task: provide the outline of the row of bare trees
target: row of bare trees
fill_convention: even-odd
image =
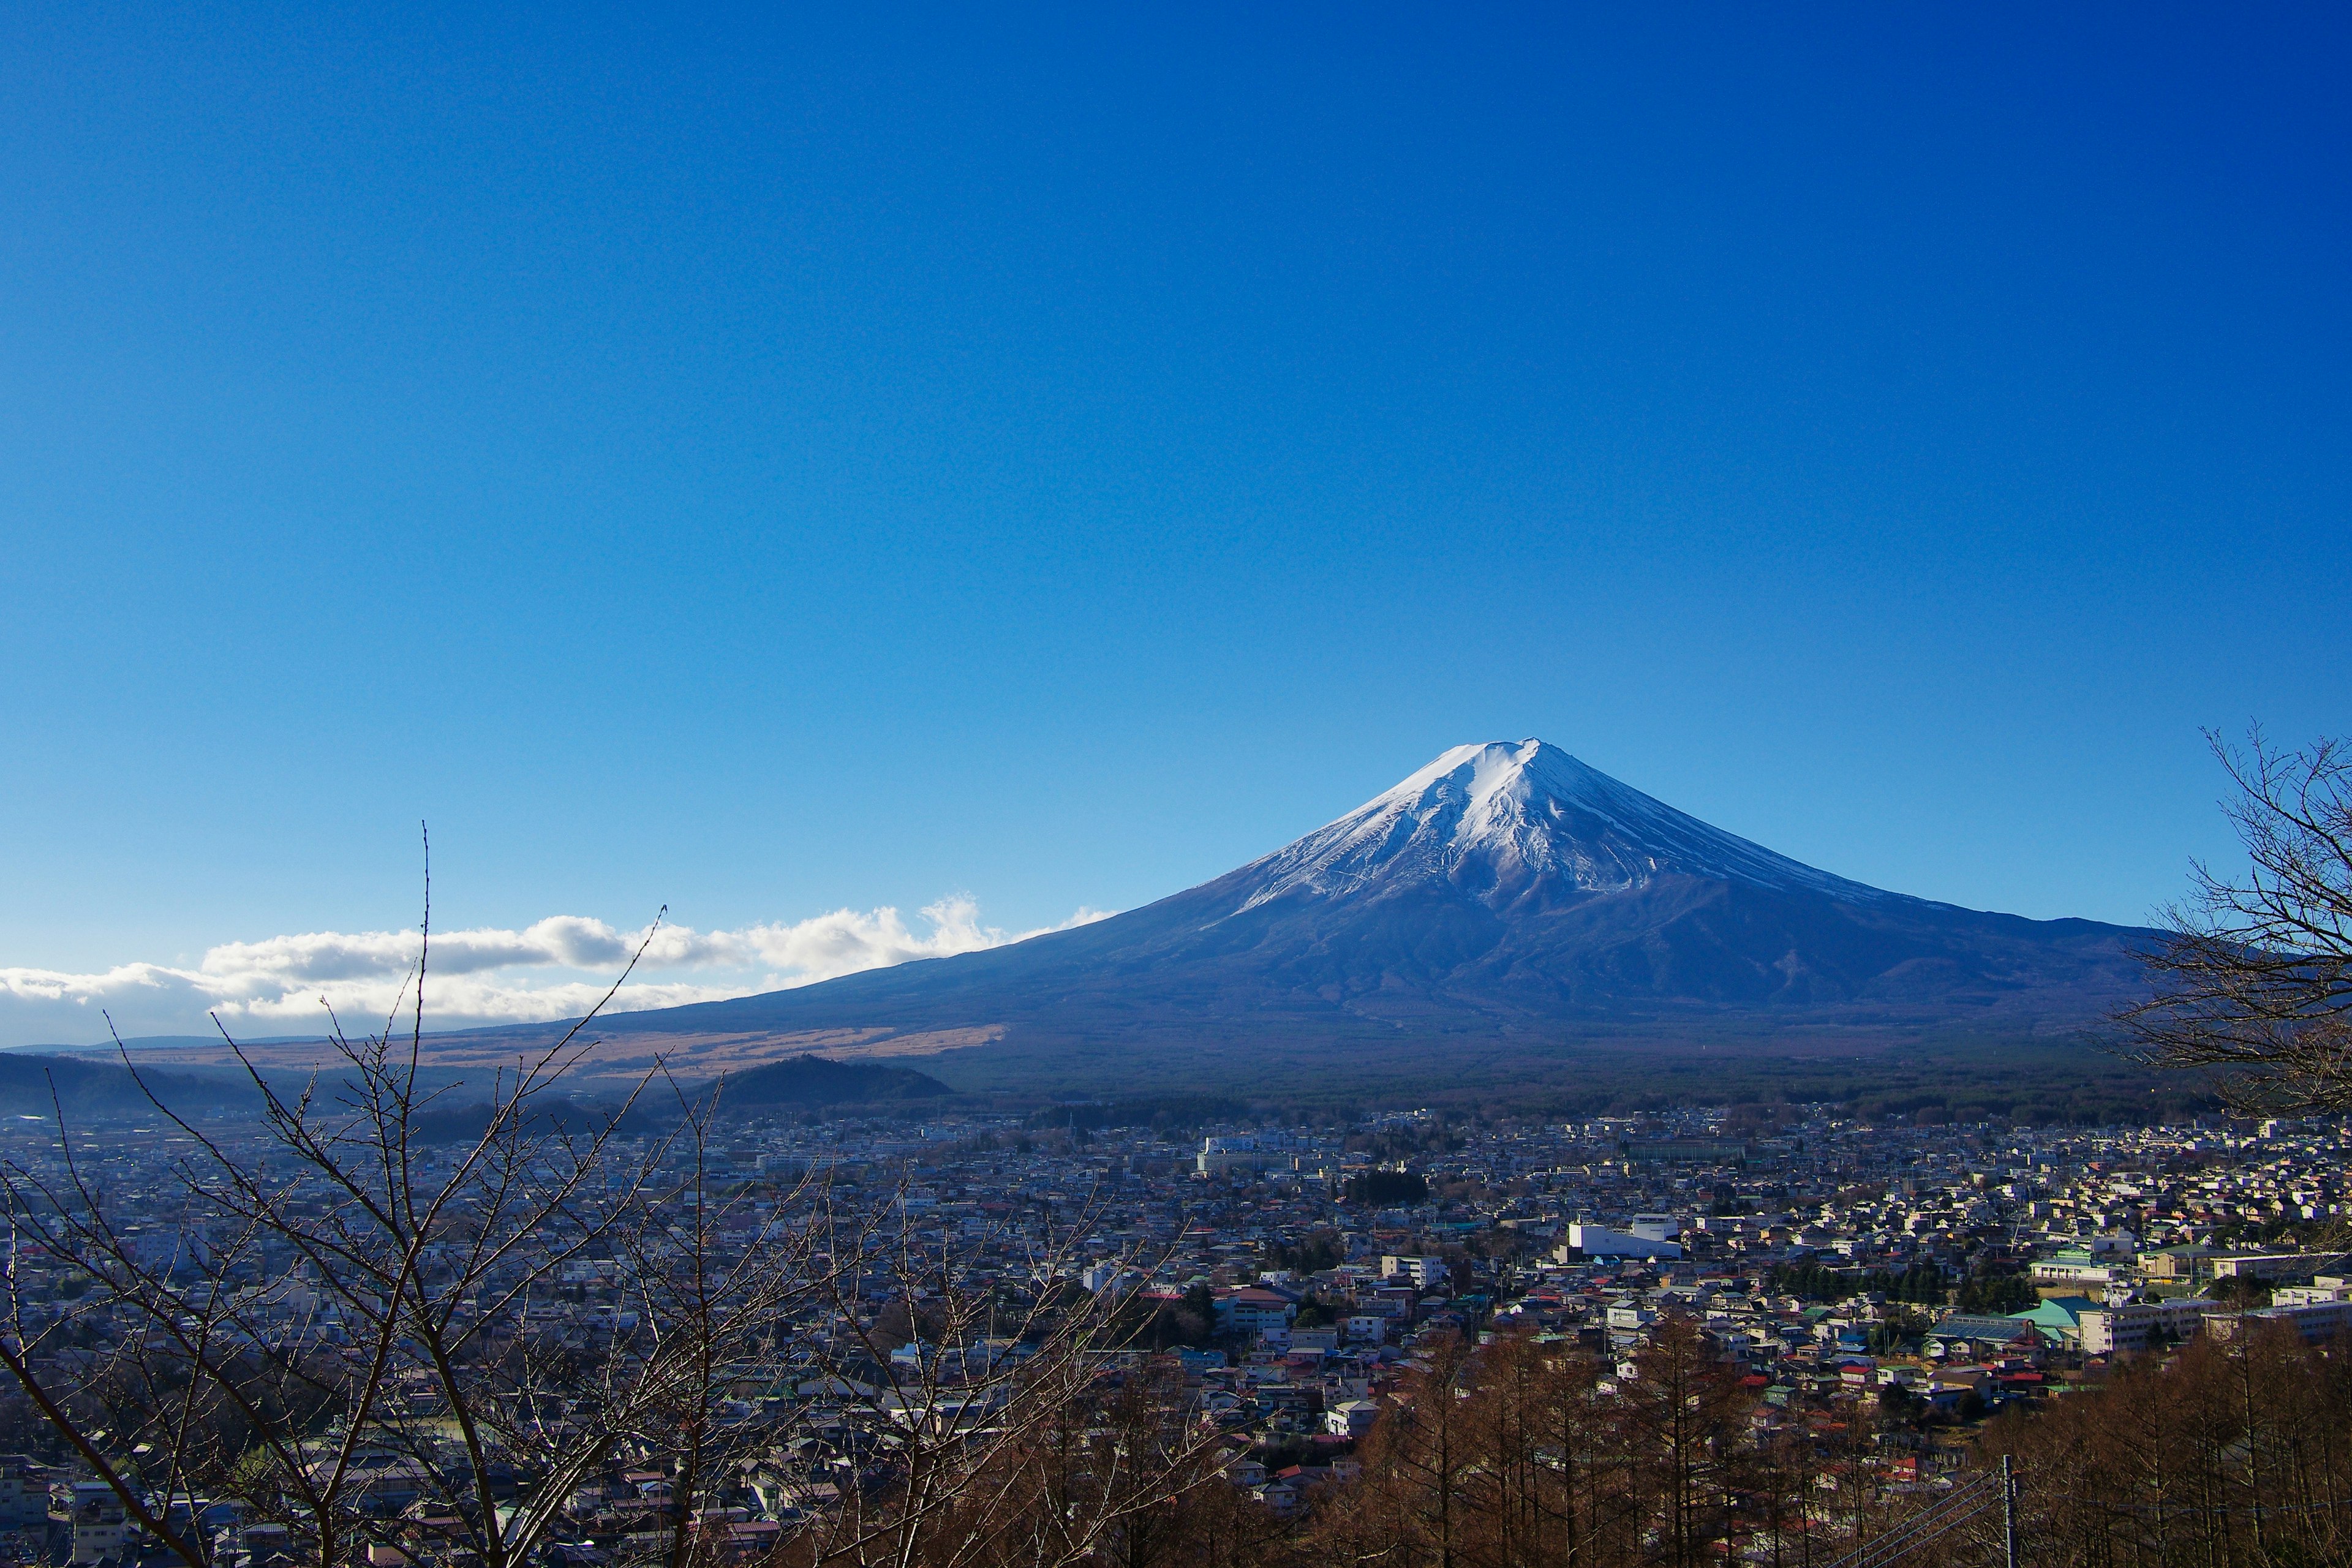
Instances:
[[[1669,1315],[1621,1363],[1605,1362],[1560,1339],[1507,1334],[1483,1346],[1448,1341],[1426,1352],[1364,1445],[1360,1476],[1318,1500],[1307,1524],[1276,1552],[1298,1560],[1434,1568],[1605,1568],[1616,1565],[1718,1563],[1733,1550],[1767,1563],[1823,1564],[1891,1524],[1906,1506],[1879,1465],[1877,1405],[1865,1397],[1810,1419],[1767,1404],[1697,1321]]]
[[[2264,1568],[2352,1561],[2352,1346],[2314,1348],[2284,1328],[2236,1345],[2201,1340],[2169,1360],[2145,1360],[2036,1407],[2004,1412],[1958,1470],[1918,1469],[1919,1436],[1864,1395],[1806,1410],[1762,1405],[1694,1321],[1670,1319],[1622,1366],[1606,1365],[1558,1342],[1512,1335],[1477,1348],[1457,1341],[1430,1350],[1360,1451],[1361,1474],[1321,1490],[1289,1521],[1265,1513],[1223,1526],[1217,1562],[1232,1568],[1296,1568],[1328,1563],[1415,1568],[1676,1568],[1733,1561],[1790,1568],[1825,1568],[1860,1559],[1882,1568],[2001,1563],[2006,1558],[1998,1476],[2004,1456],[2015,1465],[2018,1560],[2042,1568]],[[1205,1491],[1186,1505],[1204,1516],[1233,1503]]]
[[[2197,1340],[2171,1359],[2130,1363],[2095,1389],[2056,1400],[2046,1409],[1994,1422],[1986,1434],[1984,1456],[2010,1453],[2033,1483],[2021,1489],[2021,1531],[2028,1561],[2053,1568],[2168,1568],[2174,1564],[2215,1568],[2339,1563],[2352,1559],[2352,1343],[2314,1348],[2282,1325],[2246,1341]]]

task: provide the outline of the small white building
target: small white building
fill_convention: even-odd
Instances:
[[[1090,1293],[1100,1293],[1109,1289],[1114,1294],[1121,1294],[1144,1283],[1141,1274],[1126,1262],[1113,1259],[1092,1263],[1080,1271],[1078,1278],[1080,1285]]]

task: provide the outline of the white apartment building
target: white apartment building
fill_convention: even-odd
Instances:
[[[1381,1258],[1382,1278],[1405,1280],[1418,1289],[1450,1281],[1450,1270],[1444,1259],[1433,1257],[1413,1257],[1389,1255]]]
[[[2220,1310],[2219,1303],[2203,1298],[2186,1298],[2165,1300],[2119,1303],[2082,1310],[2079,1320],[2083,1348],[2087,1354],[2107,1354],[2118,1352],[2135,1352],[2146,1350],[2160,1338],[2176,1342],[2192,1337],[2200,1331],[2206,1312]]]

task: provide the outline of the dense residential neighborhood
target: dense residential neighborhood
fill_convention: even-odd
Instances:
[[[1106,1107],[1074,1103],[1040,1113],[894,1119],[749,1118],[698,1152],[694,1187],[727,1194],[742,1232],[820,1184],[833,1205],[882,1217],[925,1258],[952,1260],[952,1289],[1013,1281],[1075,1292],[1119,1327],[1094,1353],[1106,1381],[1155,1375],[1178,1389],[1223,1486],[1270,1517],[1293,1517],[1357,1475],[1359,1453],[1440,1345],[1559,1344],[1597,1359],[1604,1394],[1667,1324],[1696,1327],[1747,1394],[1754,1426],[1848,1441],[1845,1486],[1927,1489],[1966,1463],[1980,1424],[2004,1407],[2062,1399],[2126,1362],[2280,1325],[2321,1344],[2352,1325],[2352,1275],[2329,1247],[2345,1228],[2347,1129],[2292,1122],[2093,1131],[1861,1122],[1802,1107],[1547,1122],[1462,1121],[1412,1111],[1326,1126],[1234,1125],[1178,1131],[1104,1125]],[[1016,1334],[926,1339],[926,1280],[876,1254],[831,1308],[803,1311],[771,1359],[738,1370],[719,1410],[736,1436],[733,1476],[686,1525],[707,1555],[759,1558],[861,1489],[890,1484],[890,1426],[911,1419],[902,1388],[993,1390],[1032,1349]],[[155,1553],[121,1503],[12,1390],[0,1390],[9,1458],[0,1464],[0,1551],[11,1562],[127,1562]],[[5,1152],[28,1176],[80,1182],[118,1221],[126,1247],[163,1274],[196,1271],[215,1239],[182,1216],[173,1170],[192,1135],[168,1125],[125,1126],[75,1146],[69,1171],[53,1129],[25,1123]],[[666,1555],[677,1534],[677,1456],[646,1441],[572,1485],[548,1560],[588,1564]],[[504,1331],[583,1351],[627,1344],[640,1329],[626,1258],[572,1258]],[[90,1281],[17,1250],[11,1335],[65,1377],[102,1363],[120,1324],[82,1309]],[[328,1360],[358,1352],[310,1263],[289,1253],[206,1288],[237,1293],[244,1332]],[[454,1522],[413,1452],[386,1445],[366,1485],[385,1529],[365,1560],[379,1568],[449,1560]],[[193,1495],[145,1500],[201,1534],[223,1568],[256,1568],[301,1553],[282,1521],[251,1521],[236,1500]],[[420,1383],[403,1413],[430,1424],[436,1394]],[[520,1468],[499,1483],[520,1500],[546,1481]]]

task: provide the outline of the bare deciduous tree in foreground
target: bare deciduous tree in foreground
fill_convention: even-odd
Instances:
[[[2352,1111],[2352,751],[2341,741],[2323,740],[2301,751],[2278,751],[2256,730],[2243,752],[2209,736],[2236,790],[2223,806],[2250,858],[2243,878],[2221,877],[2200,862],[2189,900],[2165,912],[2170,940],[2146,957],[2157,994],[2121,1016],[2131,1054],[2148,1066],[2205,1072],[2233,1107],[2258,1114]]]
[[[1203,1428],[1169,1391],[1118,1375],[1123,1342],[1115,1301],[1076,1290],[1051,1241],[1022,1278],[1000,1278],[949,1236],[927,1236],[891,1196],[847,1198],[818,1167],[779,1187],[714,1177],[710,1144],[719,1096],[677,1084],[659,1065],[614,1104],[573,1094],[595,1013],[498,1074],[486,1103],[459,1104],[422,1068],[429,921],[396,1026],[356,1040],[335,1028],[329,1066],[294,1092],[236,1051],[262,1110],[252,1124],[196,1122],[148,1096],[184,1141],[171,1213],[130,1213],[92,1177],[85,1137],[58,1111],[51,1156],[0,1166],[9,1274],[0,1364],[133,1524],[193,1568],[211,1564],[225,1524],[256,1563],[432,1560],[507,1566],[545,1561],[628,1465],[660,1475],[628,1541],[636,1560],[679,1564],[743,1554],[739,1516],[714,1505],[763,1463],[795,1488],[779,1550],[814,1563],[1071,1563],[1103,1552],[1127,1523],[1206,1474]],[[900,1300],[919,1325],[912,1358],[877,1340],[878,1296]],[[63,1298],[21,1288],[33,1274],[72,1282]]]

